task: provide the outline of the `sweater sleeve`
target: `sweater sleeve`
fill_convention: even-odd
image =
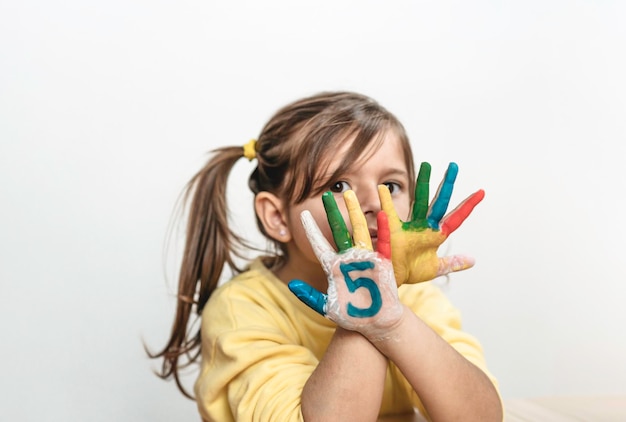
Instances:
[[[299,333],[294,324],[279,308],[275,301],[262,293],[245,288],[228,286],[217,290],[205,308],[202,317],[202,361],[200,375],[195,386],[196,399],[203,420],[216,421],[242,420],[249,421],[302,421],[300,406],[302,389],[318,363],[318,358],[298,340]]]

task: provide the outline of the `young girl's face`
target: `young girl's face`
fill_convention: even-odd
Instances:
[[[410,211],[410,182],[403,148],[400,140],[396,134],[390,130],[384,136],[381,146],[376,151],[373,146],[363,152],[357,163],[337,180],[331,180],[326,190],[334,192],[336,201],[348,228],[351,232],[350,222],[343,198],[343,192],[350,189],[354,191],[359,201],[362,210],[366,218],[375,250],[377,243],[377,232],[376,215],[381,209],[377,188],[381,184],[387,185],[391,193],[398,216],[405,220],[408,216]],[[300,220],[300,213],[304,210],[309,210],[312,214],[321,230],[330,243],[334,244],[321,197],[317,195],[297,204],[292,204],[288,212],[288,222],[292,240],[290,255],[298,254],[307,261],[318,263],[308,241]],[[353,140],[348,140],[331,160],[328,174],[332,174],[342,161],[347,150]]]

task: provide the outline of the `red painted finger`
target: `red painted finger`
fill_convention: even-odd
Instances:
[[[483,199],[485,195],[484,190],[480,189],[480,190],[471,195],[456,208],[447,216],[444,219],[441,225],[441,230],[444,235],[449,235],[459,228],[460,226],[471,213],[476,205],[478,205]]]

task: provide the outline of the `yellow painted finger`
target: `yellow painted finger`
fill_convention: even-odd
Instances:
[[[379,197],[382,210],[387,214],[389,222],[389,227],[392,232],[399,230],[402,226],[402,222],[398,216],[393,203],[389,189],[386,185],[379,185],[378,188]]]
[[[352,190],[349,190],[344,193],[344,198],[352,227],[353,235],[353,242],[355,247],[362,249],[373,250],[373,248],[366,219],[361,209],[357,198],[355,194]]]

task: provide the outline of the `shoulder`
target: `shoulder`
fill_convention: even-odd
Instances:
[[[276,279],[268,269],[264,267],[260,260],[255,260],[249,266],[246,271],[223,283],[214,291],[209,300],[209,304],[223,300],[230,300],[238,298],[246,298],[253,299],[261,295],[265,295],[280,290],[280,281]]]
[[[312,319],[318,323],[320,319],[327,321],[301,302],[289,289],[286,284],[279,279],[258,259],[253,261],[247,271],[240,274],[217,288],[210,297],[202,313],[202,328],[203,334],[213,336],[226,331],[245,329],[256,329],[263,327],[267,330],[293,331],[300,324],[303,319]]]
[[[421,318],[430,325],[437,325],[442,324],[457,328],[461,328],[461,316],[459,311],[451,302],[444,293],[439,286],[432,281],[403,285],[399,287],[399,296],[402,302],[410,308]]]
[[[246,314],[255,310],[268,309],[274,308],[285,296],[283,289],[284,285],[278,280],[273,275],[259,260],[254,260],[246,271],[219,286],[211,295],[203,311],[203,319],[208,317],[213,321],[221,315],[226,316],[230,319],[237,319],[242,316],[241,309],[246,310]]]
[[[433,303],[449,303],[449,302],[446,296],[439,286],[434,283],[434,281],[430,281],[426,282],[422,282],[414,284],[405,284],[399,287],[398,290],[399,296],[402,301],[409,301],[412,303],[418,303],[423,305],[427,305]]]

